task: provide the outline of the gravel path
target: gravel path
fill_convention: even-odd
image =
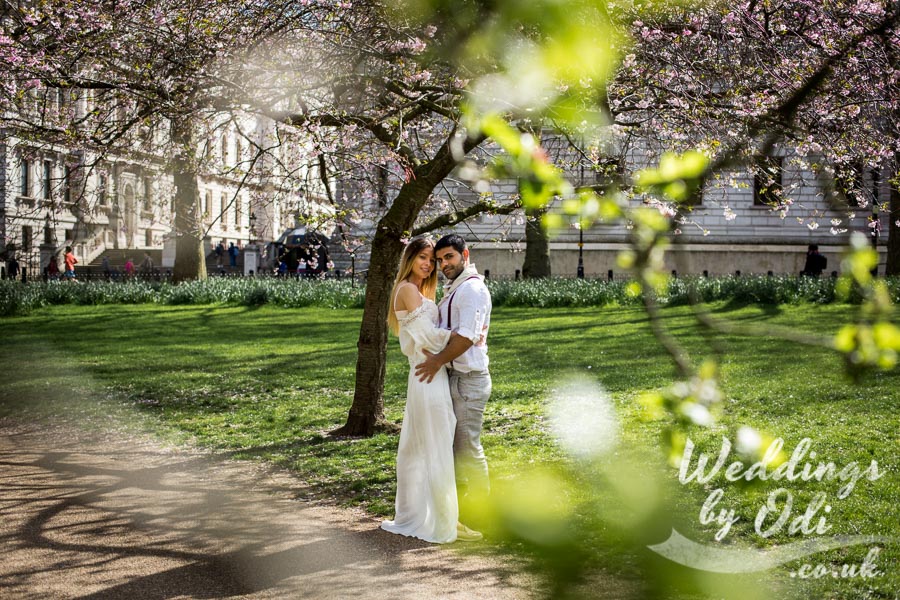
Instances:
[[[534,583],[513,566],[493,558],[469,555],[380,531],[376,520],[362,512],[303,501],[303,482],[285,472],[276,472],[256,463],[224,460],[201,452],[164,446],[149,437],[81,431],[71,426],[47,426],[0,418],[0,594],[1,598],[160,599],[189,598],[470,598],[499,599],[528,598]]]

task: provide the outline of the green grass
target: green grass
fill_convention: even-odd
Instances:
[[[359,440],[332,440],[326,433],[342,424],[352,398],[356,341],[361,311],[350,309],[136,305],[48,307],[25,316],[2,319],[5,380],[0,392],[0,413],[62,417],[109,426],[151,426],[163,434],[247,457],[259,457],[295,470],[321,496],[387,516],[392,513],[396,436],[381,435]],[[897,371],[871,375],[855,386],[843,377],[838,355],[777,340],[718,335],[727,412],[715,428],[690,433],[700,450],[717,452],[723,435],[746,423],[785,440],[788,452],[804,437],[812,438],[818,456],[842,466],[854,460],[867,465],[874,457],[886,474],[877,482],[860,481],[848,499],[832,501],[828,534],[871,534],[900,536],[900,478],[898,474],[900,378]],[[486,414],[484,442],[495,480],[514,478],[530,465],[565,464],[566,459],[547,433],[545,409],[550,390],[575,372],[593,378],[608,390],[622,423],[625,443],[642,452],[643,466],[622,468],[664,473],[671,485],[678,473],[661,467],[661,424],[643,422],[636,400],[639,393],[671,384],[675,371],[653,340],[641,310],[630,308],[529,309],[502,308],[495,310],[489,342],[494,389]],[[668,486],[663,505],[682,532],[709,543],[717,527],[698,525],[698,511],[710,489],[724,487],[725,501],[742,518],[728,537],[745,545],[762,546],[802,539],[781,534],[768,541],[753,533],[753,518],[776,482],[742,488],[734,483]],[[883,548],[878,564],[886,574],[870,581],[799,582],[788,578],[786,566],[766,577],[781,593],[846,598],[894,598],[900,579],[892,567],[900,557],[897,545]],[[854,309],[844,305],[728,308],[717,304],[715,314],[745,324],[802,328],[831,335]],[[592,559],[624,578],[640,578],[647,559],[621,551],[627,534],[610,530],[591,550]],[[408,365],[393,339],[389,351],[385,399],[388,419],[401,420]],[[687,307],[665,309],[666,324],[697,357],[710,353],[703,333],[694,325]],[[817,490],[833,496],[839,482],[781,484],[795,493],[796,517]],[[815,555],[808,562],[859,563],[866,554],[865,546]],[[612,506],[602,494],[594,501],[598,511],[627,516],[630,507]],[[724,577],[714,585],[733,586],[735,579]],[[710,592],[707,597],[728,597],[728,591]]]

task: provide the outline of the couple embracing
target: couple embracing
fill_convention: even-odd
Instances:
[[[489,491],[488,468],[480,440],[484,408],[491,391],[486,342],[490,320],[491,298],[483,279],[469,261],[469,252],[462,237],[448,234],[434,244],[427,238],[414,238],[405,249],[392,293],[388,321],[391,330],[398,335],[402,351],[410,363],[406,404],[397,457],[397,490],[394,520],[382,522],[381,529],[435,543],[479,540],[482,536],[459,522],[457,484],[461,495],[485,496]],[[439,306],[434,302],[439,267],[446,279],[444,296]]]

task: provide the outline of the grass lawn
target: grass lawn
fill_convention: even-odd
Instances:
[[[134,305],[93,307],[67,306],[42,309],[28,316],[0,319],[4,349],[4,381],[0,391],[0,414],[60,416],[94,423],[151,426],[161,434],[232,452],[239,457],[259,457],[293,469],[309,481],[318,496],[361,506],[378,515],[392,514],[396,436],[382,435],[360,440],[331,440],[326,433],[342,424],[352,398],[359,310]],[[544,424],[549,391],[576,373],[602,384],[612,397],[629,455],[640,453],[642,465],[629,467],[623,454],[618,473],[628,479],[628,468],[659,474],[668,482],[649,503],[660,505],[683,534],[709,545],[719,524],[700,525],[698,514],[708,493],[719,486],[725,494],[720,507],[734,508],[740,518],[727,537],[736,547],[779,545],[809,538],[782,531],[766,539],[754,532],[754,518],[772,490],[785,487],[794,495],[792,518],[802,515],[816,492],[826,492],[831,512],[820,511],[810,522],[826,517],[828,534],[900,536],[900,479],[898,475],[900,374],[896,371],[871,375],[855,386],[843,377],[838,355],[769,338],[715,337],[720,348],[726,413],[714,428],[690,432],[699,452],[718,453],[723,435],[746,423],[783,440],[789,454],[803,438],[811,438],[817,462],[833,461],[839,469],[855,460],[865,469],[874,458],[884,475],[876,481],[860,480],[847,499],[835,498],[841,481],[767,482],[744,486],[718,479],[703,485],[678,485],[676,470],[662,466],[661,424],[644,422],[635,398],[642,392],[670,385],[675,371],[653,339],[642,312],[632,308],[495,309],[489,341],[494,389],[486,414],[484,441],[494,480],[510,479],[530,466],[567,463]],[[774,588],[782,595],[846,598],[895,598],[900,589],[900,575],[896,571],[900,550],[896,544],[883,546],[876,563],[883,574],[873,578],[805,580],[788,576],[804,562],[834,565],[861,563],[870,546],[857,546],[814,555],[762,575],[722,576],[703,588],[710,597],[768,597]],[[716,304],[715,314],[746,324],[802,328],[831,335],[854,309],[843,305],[731,308]],[[626,526],[599,537],[590,555],[612,573],[637,579],[652,563],[623,551]],[[392,341],[385,396],[388,419],[401,420],[408,364]],[[703,333],[694,326],[688,308],[665,309],[667,325],[697,357],[711,353]],[[627,521],[630,507],[605,507],[603,492],[596,499],[576,490],[580,500]]]

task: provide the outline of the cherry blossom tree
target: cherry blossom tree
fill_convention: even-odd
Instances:
[[[463,92],[468,74],[433,51],[449,42],[450,29],[442,32],[434,23],[406,19],[378,2],[322,10],[305,22],[296,22],[257,50],[252,62],[270,80],[258,85],[248,104],[280,121],[301,129],[316,141],[310,150],[344,181],[344,206],[358,194],[365,201],[355,209],[373,228],[364,312],[360,329],[354,400],[346,423],[337,433],[363,436],[393,425],[384,421],[383,403],[389,295],[406,239],[450,226],[485,211],[509,212],[520,207],[515,198],[502,207],[489,198],[455,206],[435,193],[464,158],[482,143],[486,136],[468,136],[461,123]]]
[[[745,161],[762,177],[769,175],[753,159],[778,144],[793,149],[796,159],[809,170],[819,173],[834,203],[844,202],[848,215],[843,228],[832,228],[834,234],[843,232],[853,216],[877,226],[877,212],[890,210],[892,225],[900,214],[883,198],[874,197],[872,183],[884,177],[896,185],[900,78],[896,65],[898,39],[895,3],[843,1],[825,3],[800,0],[765,2],[752,0],[738,3],[710,2],[691,7],[658,3],[644,4],[639,12],[631,7],[615,10],[616,18],[630,28],[634,42],[627,47],[622,67],[609,85],[610,107],[616,123],[661,152],[670,149],[703,148],[713,156],[728,152],[734,154],[730,162]],[[789,114],[782,110],[789,95],[815,75],[816,85]],[[773,199],[773,210],[789,215],[790,199],[783,197]],[[889,271],[898,270],[894,251],[889,254]],[[893,235],[889,245],[900,244]]]

